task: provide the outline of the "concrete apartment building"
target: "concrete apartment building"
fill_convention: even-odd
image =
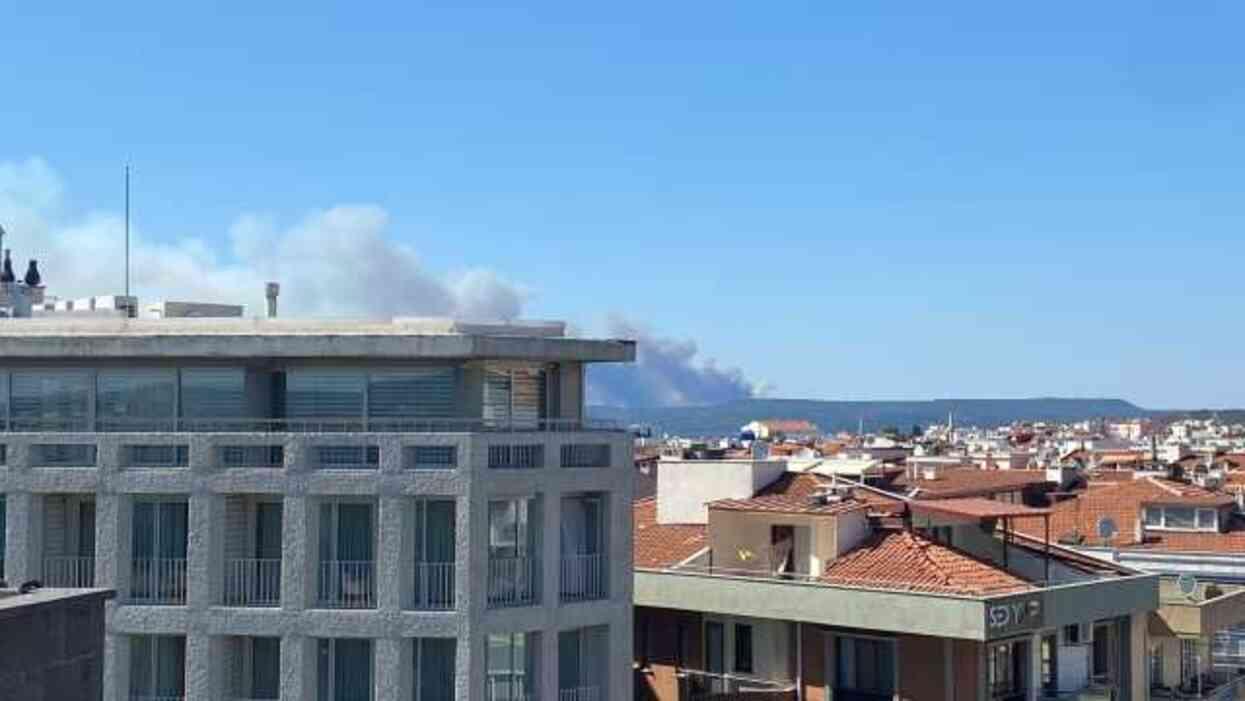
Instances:
[[[1159,604],[1159,577],[1083,555],[1016,531],[1015,523],[1031,520],[1040,531],[1051,513],[1023,503],[1027,483],[1010,471],[980,472],[979,496],[964,496],[970,485],[954,486],[943,495],[929,489],[892,492],[812,472],[789,472],[784,461],[688,461],[662,461],[656,496],[635,504],[636,690],[644,701],[682,701],[729,697],[761,701],[1035,701],[1039,699],[1075,699],[1081,701],[1144,701],[1149,692],[1145,655],[1150,614]],[[1009,475],[993,485],[988,475]]]
[[[105,701],[213,700],[427,701],[474,700],[626,701],[632,697],[631,442],[627,433],[592,424],[584,417],[584,374],[587,363],[633,361],[633,342],[566,338],[561,323],[469,324],[432,320],[314,322],[279,319],[182,319],[127,319],[91,308],[84,316],[0,319],[0,509],[4,577],[13,583],[36,578],[48,586],[108,588],[118,593],[106,611]]]
[[[96,589],[37,589],[27,592],[0,589],[0,698],[10,701],[99,701],[102,697],[104,658],[105,602],[114,592]]]

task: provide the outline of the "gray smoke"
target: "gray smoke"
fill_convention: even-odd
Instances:
[[[526,292],[487,269],[474,269],[442,277],[425,269],[413,248],[389,236],[389,216],[380,206],[342,205],[311,212],[285,227],[262,215],[243,214],[231,228],[225,248],[188,237],[168,244],[147,239],[140,228],[132,233],[132,290],[142,301],[187,300],[248,304],[250,314],[262,311],[263,283],[271,279],[282,283],[282,311],[291,315],[388,317],[398,315],[433,315],[478,320],[509,320],[520,316]],[[37,258],[50,292],[65,298],[122,293],[124,219],[116,212],[69,213],[61,179],[43,160],[33,159],[18,163],[0,163],[0,218],[10,235],[6,245],[14,249],[15,267],[23,267],[27,258]]]
[[[633,364],[603,364],[590,367],[588,378],[588,399],[591,404],[624,407],[648,407],[702,405],[761,396],[768,391],[767,385],[749,380],[739,368],[719,368],[713,360],[701,357],[697,344],[691,340],[658,336],[621,317],[614,317],[609,320],[609,335],[637,340],[637,361]]]

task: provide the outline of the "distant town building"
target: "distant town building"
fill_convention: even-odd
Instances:
[[[741,428],[741,433],[749,433],[761,440],[775,441],[786,440],[801,442],[813,441],[820,437],[821,433],[816,424],[806,420],[786,419],[768,419],[752,421]]]

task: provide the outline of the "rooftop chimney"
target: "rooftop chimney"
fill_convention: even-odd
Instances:
[[[41,283],[41,276],[37,268],[37,261],[31,258],[24,280],[27,285],[31,287],[38,287]]]
[[[278,313],[278,308],[277,304],[280,286],[277,282],[268,282],[265,287],[266,298],[267,302],[267,318],[276,318]]]

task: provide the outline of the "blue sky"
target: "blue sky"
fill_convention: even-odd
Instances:
[[[567,318],[583,329],[604,330],[611,315],[660,338],[695,340],[695,367],[709,358],[784,397],[867,398],[1118,396],[1152,407],[1245,406],[1240,370],[1245,153],[1242,137],[1245,5],[1147,2],[1015,4],[990,3],[625,3],[315,5],[308,3],[31,5],[1,10],[0,163],[45,163],[61,190],[48,232],[119,209],[121,163],[134,163],[136,226],[153,246],[196,240],[227,262],[238,256],[227,237],[243,215],[255,215],[279,232],[337,205],[367,205],[384,213],[383,235],[411,248],[433,275],[484,268],[525,291],[524,316]],[[17,208],[33,188],[12,187]]]

